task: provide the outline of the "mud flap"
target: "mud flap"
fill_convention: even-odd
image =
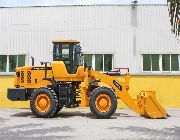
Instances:
[[[167,118],[168,116],[168,114],[167,114],[165,109],[160,105],[156,99],[155,93],[156,95],[155,91],[141,91],[137,96],[137,104],[140,109],[140,115],[148,118],[158,119],[159,118]]]

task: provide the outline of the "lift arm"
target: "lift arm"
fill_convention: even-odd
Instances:
[[[123,82],[118,79],[111,76],[106,75],[94,70],[91,70],[91,76],[95,77],[95,79],[99,79],[106,84],[114,89],[118,99],[120,99],[130,108],[137,113],[140,114],[140,110],[129,94],[128,92],[129,86],[129,78],[130,78],[129,74],[127,74],[124,82]]]
[[[132,99],[129,93],[128,94],[130,76],[128,72],[125,78],[125,81],[121,81],[120,79],[110,76],[106,75],[94,70],[90,70],[89,72],[89,76],[87,77],[91,77],[93,79],[98,79],[102,82],[113,88],[115,93],[117,96],[117,98],[121,99],[127,106],[138,114],[139,114],[142,116],[150,118],[167,118],[168,115],[165,110],[158,102],[156,99],[155,94],[155,92],[151,91],[143,91],[137,95],[137,99],[136,101]]]

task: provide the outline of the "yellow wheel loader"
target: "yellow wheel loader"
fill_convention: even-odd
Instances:
[[[52,40],[53,46],[53,62],[41,62],[41,65],[37,66],[34,66],[34,58],[32,58],[32,66],[28,66],[20,67],[16,68],[16,75],[15,79],[14,88],[9,88],[7,94],[9,100],[16,101],[23,101],[30,100],[30,107],[34,115],[38,117],[52,117],[58,113],[63,107],[69,108],[82,107],[90,107],[91,112],[95,115],[95,117],[104,119],[106,118],[110,118],[116,110],[117,106],[117,99],[120,99],[131,109],[142,116],[150,118],[165,118],[168,116],[166,112],[163,108],[157,101],[155,95],[154,91],[143,91],[137,95],[137,100],[132,99],[129,93],[128,94],[130,76],[128,72],[126,75],[124,81],[109,75],[108,74],[110,73],[104,74],[94,70],[90,66],[82,65],[82,55],[81,51],[80,42],[76,40]],[[104,82],[107,86],[99,86],[99,82]]]

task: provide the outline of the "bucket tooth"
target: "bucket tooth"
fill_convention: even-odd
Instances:
[[[156,92],[154,91],[141,91],[137,96],[137,104],[140,109],[140,115],[148,118],[158,119],[159,118],[167,118],[168,116],[168,114],[167,114],[165,109],[160,105],[156,99]]]

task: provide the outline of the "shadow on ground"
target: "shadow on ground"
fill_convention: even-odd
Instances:
[[[0,118],[0,123],[4,123],[5,122],[9,120],[1,117]]]
[[[9,127],[6,127],[0,128],[0,139],[3,140],[7,139],[10,140],[19,140],[24,139],[29,140],[33,139],[34,140],[39,139],[37,140],[46,139],[44,140],[51,139],[64,139],[75,138],[72,136],[46,136],[46,134],[51,132],[55,133],[62,132],[68,132],[70,133],[75,131],[74,129],[68,126],[57,127],[45,128],[40,128],[44,125],[42,124],[31,124],[31,123],[29,124],[17,125]]]
[[[149,135],[149,138],[164,139],[175,139],[179,138],[180,140],[180,127],[166,128],[158,130],[159,129],[153,129],[145,127],[140,127],[130,126],[126,128],[122,127],[109,127],[108,129],[117,131],[118,132],[124,133],[128,132],[132,132],[138,134],[138,137],[141,138],[141,137],[146,135],[147,139]]]
[[[90,112],[86,113],[79,111],[74,111],[68,112],[68,109],[66,112],[64,111],[58,113],[54,118],[69,118],[79,116],[88,118],[92,119],[96,119],[94,115]],[[24,112],[21,112],[11,115],[13,117],[27,117],[36,118],[31,111],[26,112],[28,111]],[[134,116],[126,114],[127,113],[114,113],[112,117],[109,119],[117,119],[117,117],[136,117],[134,114]]]

